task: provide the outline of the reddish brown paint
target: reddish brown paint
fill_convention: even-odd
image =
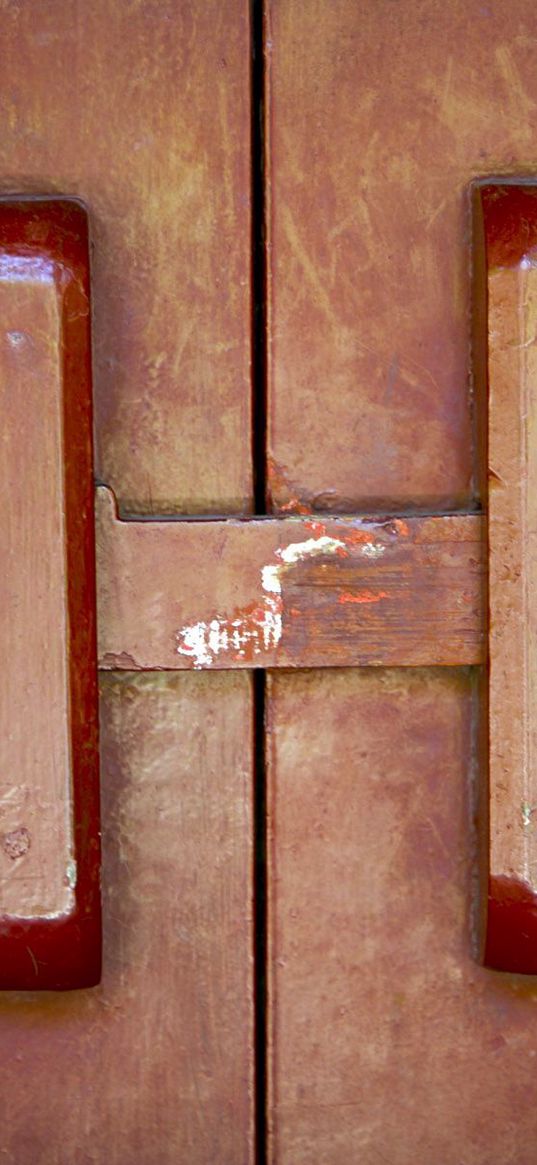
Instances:
[[[95,572],[90,344],[90,300],[88,229],[86,211],[77,201],[68,199],[0,201],[0,256],[47,258],[53,265],[60,310],[61,335],[59,348],[64,470],[65,546],[64,592],[56,595],[59,619],[61,605],[66,602],[68,637],[67,673],[68,679],[74,852],[77,868],[74,909],[54,919],[5,917],[0,919],[0,988],[61,989],[91,986],[99,982],[101,963],[100,862]],[[8,849],[20,851],[25,831],[23,826],[8,838]],[[48,651],[48,642],[33,644],[29,626],[27,652]],[[25,463],[24,429],[19,434],[21,473]],[[38,692],[40,700],[58,699],[56,692]],[[47,480],[42,481],[42,505],[47,506]],[[32,702],[27,707],[28,732],[32,731]],[[27,422],[39,425],[39,417],[29,417]],[[9,409],[4,421],[9,429]]]
[[[267,111],[269,351],[269,450],[284,472],[268,475],[273,510],[292,500],[324,510],[412,512],[415,506],[464,508],[487,504],[486,400],[478,400],[479,423],[472,435],[469,404],[472,366],[480,396],[486,357],[481,344],[470,350],[471,263],[470,184],[479,174],[521,175],[534,172],[536,155],[535,7],[532,0],[429,0],[373,3],[267,0]],[[270,921],[270,1165],[432,1165],[534,1165],[537,1128],[536,1084],[537,1020],[535,981],[481,967],[473,929],[478,848],[488,845],[487,806],[479,806],[480,842],[474,835],[474,780],[485,773],[487,742],[472,736],[471,721],[478,711],[470,676],[445,672],[274,673],[269,679]],[[516,732],[518,705],[496,693],[506,732]],[[502,468],[492,465],[492,482],[502,490]],[[478,289],[479,311],[486,309],[485,278]],[[354,609],[380,612],[384,603]]]
[[[0,141],[0,190],[7,192],[74,194],[91,209],[93,242],[94,378],[97,476],[114,488],[123,511],[131,513],[232,513],[252,510],[250,419],[250,33],[248,0],[207,0],[194,4],[186,0],[75,0],[17,3],[7,0],[0,29],[1,87],[6,114]]]
[[[253,1083],[250,1065],[252,1052],[251,803],[252,702],[250,676],[242,674],[122,674],[101,675],[101,699],[104,957],[102,982],[93,990],[64,993],[0,992],[0,1143],[6,1159],[24,1165],[209,1165],[248,1165],[252,1160]]]
[[[486,248],[486,261],[489,267],[516,267],[537,245],[537,187],[533,179],[522,185],[517,179],[507,182],[501,178],[496,181],[485,179],[474,187],[474,202],[476,213],[482,213]]]
[[[490,879],[488,901],[488,920],[484,961],[487,966],[500,971],[536,975],[537,971],[537,896],[526,882],[515,878],[498,876]]]
[[[12,3],[0,5],[2,133],[0,140],[0,185],[3,192],[73,194],[85,201],[91,217],[96,466],[97,478],[113,484],[123,512],[150,514],[251,512],[250,29],[248,0],[112,0]],[[5,993],[0,997],[0,1150],[19,1164],[84,1165],[91,1156],[100,1165],[130,1165],[134,1162],[244,1165],[252,1160],[252,1057],[251,906],[252,900],[250,687],[247,676],[103,676],[102,774],[106,904],[104,976],[99,988],[62,995]]]
[[[475,676],[465,670],[341,669],[333,672],[271,673],[267,739],[269,822],[270,1161],[294,1165],[346,1165],[350,1162],[438,1165],[533,1165],[535,1154],[535,1066],[537,1058],[537,993],[535,980],[499,974],[477,964],[473,935],[475,831],[468,800],[469,772],[474,751]]]
[[[388,592],[382,591],[376,593],[365,591],[359,593],[343,592],[339,597],[338,601],[340,604],[351,603],[376,603],[385,598],[389,598]]]

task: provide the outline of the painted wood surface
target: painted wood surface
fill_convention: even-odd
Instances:
[[[367,664],[475,664],[484,660],[485,639],[483,599],[484,543],[480,516],[368,520],[358,519],[297,519],[197,522],[118,522],[112,494],[98,490],[99,666],[111,668],[210,668],[362,665]]]
[[[86,213],[78,203],[63,201],[0,202],[0,394],[2,411],[0,556],[1,562],[0,638],[3,662],[0,695],[0,988],[59,989],[89,987],[99,981],[101,963],[99,782],[97,724],[97,683],[90,338],[89,261]]]
[[[489,909],[485,955],[488,965],[506,971],[537,972],[537,841],[535,815],[537,811],[537,618],[535,613],[537,588],[537,481],[535,469],[537,348],[537,185],[520,186],[497,183],[476,189],[476,233],[488,312],[482,339],[487,347],[489,501],[488,505],[490,652],[489,699],[489,799],[490,806]]]
[[[333,3],[267,0],[267,114],[269,341],[269,505],[273,512],[334,511],[358,512],[451,511],[486,503],[486,435],[481,402],[471,425],[471,182],[481,175],[533,174],[536,155],[535,9],[530,0],[501,2]],[[472,888],[476,894],[480,861],[473,849],[470,822],[479,809],[472,781],[486,776],[486,742],[475,724],[475,755],[471,754],[469,722],[486,716],[485,701],[474,704],[466,675],[320,672],[272,676],[271,1009],[271,1165],[347,1165],[347,1161],[456,1165],[532,1165],[537,1132],[533,1063],[537,1048],[534,982],[479,968],[479,904],[470,927]],[[520,709],[503,701],[509,739],[520,724]],[[489,838],[485,811],[478,819],[485,847]]]
[[[79,195],[89,206],[92,259],[97,477],[113,485],[123,510],[139,513],[239,512],[251,510],[249,11],[246,0],[193,5],[182,0],[115,0],[6,3],[0,21],[2,132],[0,143],[0,190]],[[244,1165],[251,1161],[252,1051],[251,916],[251,733],[249,677],[158,676],[103,678],[102,758],[105,864],[104,980],[101,986],[69,997],[5,994],[0,997],[0,1150],[19,1164],[175,1165],[179,1161]]]
[[[250,1162],[252,1109],[251,932],[251,695],[248,675],[115,675],[101,677],[105,958],[101,985],[90,991],[60,995],[3,993],[0,997],[0,1093],[2,1154],[19,1165],[38,1161],[44,1165],[135,1165],[175,1165],[179,1162]]]
[[[469,182],[484,173],[529,173],[535,169],[537,84],[535,65],[535,10],[532,0],[511,0],[508,14],[502,0],[404,0],[397,2],[266,0],[269,317],[269,502],[274,511],[300,508],[365,513],[420,508],[435,512],[474,504],[476,495],[468,390],[470,357]]]
[[[208,0],[194,5],[186,0],[50,0],[4,1],[0,31],[4,120],[0,144],[0,191],[77,194],[89,205],[93,243],[94,373],[98,478],[113,487],[122,507],[129,512],[233,512],[251,509],[250,408],[250,238],[249,13],[247,0]]]
[[[479,966],[472,935],[476,904],[474,811],[476,689],[472,672],[457,670],[344,670],[271,674],[269,681],[268,755],[270,887],[270,1161],[285,1165],[362,1165],[431,1163],[481,1165],[532,1165],[535,1155],[535,1068],[537,1053],[537,993],[535,979],[501,975]]]

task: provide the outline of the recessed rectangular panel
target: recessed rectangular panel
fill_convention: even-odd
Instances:
[[[0,392],[3,437],[0,446],[0,553],[2,561],[0,719],[0,988],[75,988],[99,981],[100,964],[98,788],[90,369],[88,232],[86,213],[79,203],[67,200],[0,202]]]
[[[537,534],[537,184],[505,182],[478,184],[475,194],[477,281],[476,286],[478,333],[476,351],[477,377],[487,389],[490,669],[489,692],[489,783],[490,825],[488,915],[485,954],[485,964],[503,971],[537,973],[537,562],[536,544]]]

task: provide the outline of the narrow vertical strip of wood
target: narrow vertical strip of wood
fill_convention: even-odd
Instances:
[[[265,133],[265,59],[264,36],[264,0],[251,0],[252,71],[251,76],[251,168],[252,202],[251,222],[252,238],[252,451],[255,512],[260,515],[266,513],[266,276],[265,171],[264,143]]]
[[[254,784],[253,810],[254,818],[254,938],[255,1016],[255,1059],[256,1165],[266,1165],[267,1158],[266,1129],[267,1107],[267,1027],[267,832],[266,755],[265,714],[266,710],[266,672],[253,671],[251,679],[253,696],[253,750]]]
[[[65,529],[61,411],[60,314],[52,262],[0,255],[0,392],[3,421],[0,468],[2,509],[2,636],[1,703],[2,729],[0,745],[0,914],[29,919],[39,915],[57,915],[74,908],[74,893],[65,871],[75,860],[74,849],[68,723],[67,624],[65,581]]]
[[[488,425],[489,633],[490,655],[489,704],[489,820],[490,839],[489,900],[484,962],[493,968],[515,972],[537,973],[537,773],[536,769],[537,701],[537,431],[537,185],[504,184],[482,186],[476,190],[477,210],[483,221],[483,252],[477,261],[486,267],[488,370]]]

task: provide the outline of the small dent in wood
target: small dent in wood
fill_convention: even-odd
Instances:
[[[23,826],[6,833],[2,836],[2,847],[5,853],[11,860],[15,861],[25,856],[31,847],[31,835],[28,829]]]

